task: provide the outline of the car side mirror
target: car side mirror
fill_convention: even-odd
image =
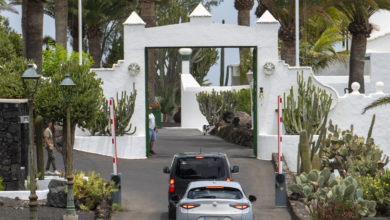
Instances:
[[[232,170],[232,173],[238,173],[239,171],[239,167],[238,166],[234,166]]]
[[[249,197],[249,201],[252,203],[258,200],[257,199],[255,196],[251,195]]]
[[[176,204],[180,201],[181,197],[178,195],[173,195],[170,199],[172,203]]]
[[[171,173],[170,172],[169,168],[166,166],[163,168],[163,172],[167,174]]]

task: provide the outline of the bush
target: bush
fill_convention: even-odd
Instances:
[[[7,62],[2,65],[4,70],[0,70],[0,98],[11,99],[26,99],[25,91],[24,91],[21,77],[25,71],[28,67],[28,63],[29,64],[34,62],[31,60],[27,60],[22,57],[19,57]],[[42,89],[42,80],[39,80],[39,84],[37,90]],[[27,85],[32,88],[32,83],[27,81]]]
[[[350,202],[342,194],[338,193],[337,194],[333,194],[331,198],[326,197],[323,200],[318,198],[318,199],[314,201],[319,201],[315,204],[314,202],[313,208],[314,212],[311,214],[314,219],[319,220],[335,220],[356,219],[360,219],[359,214]]]
[[[2,191],[6,188],[2,185],[3,180],[4,179],[0,177],[0,191]]]
[[[376,208],[377,212],[383,215],[390,216],[390,170],[387,168],[383,175],[376,174],[375,177],[371,177],[368,173],[367,176],[359,176],[358,182],[360,187],[363,191],[363,195],[365,199],[376,201],[377,205]]]
[[[240,111],[245,112],[250,115],[251,115],[251,102],[250,97],[251,99],[250,90],[251,89],[243,89],[237,93],[240,101],[240,103],[236,111]]]
[[[100,174],[95,175],[95,171],[91,173],[89,170],[88,175],[88,180],[82,178],[85,176],[84,172],[77,172],[73,175],[74,179],[74,183],[73,187],[74,193],[74,197],[79,200],[82,204],[80,205],[80,209],[87,211],[94,210],[101,200],[101,199],[107,195],[111,195],[119,190],[113,188],[115,183],[112,180],[108,185],[105,180],[106,179],[100,178]]]

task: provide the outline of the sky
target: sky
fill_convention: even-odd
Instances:
[[[233,24],[237,25],[238,11],[234,7],[234,0],[224,0],[220,5],[211,7],[212,22],[218,23],[222,23],[222,20],[225,20],[225,24]],[[9,18],[10,26],[14,29],[20,34],[22,33],[21,22],[21,6],[14,6],[19,12],[19,14],[16,14],[4,11],[1,12],[0,15],[4,17]],[[44,23],[43,36],[50,36],[55,39],[55,23],[54,19],[44,14]],[[238,49],[229,48],[225,50],[225,73],[226,71],[226,66],[232,64],[239,63],[239,53]],[[220,70],[220,59],[217,64],[212,67],[209,72],[205,79],[208,79],[212,84],[212,86],[219,86]],[[255,27],[255,22],[258,20],[254,14],[255,10],[257,6],[257,2],[256,0],[253,8],[250,13],[251,19],[250,23],[252,27]],[[68,48],[72,48],[69,41],[68,42]],[[231,81],[229,80],[229,86]]]

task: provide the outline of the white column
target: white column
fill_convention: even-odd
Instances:
[[[181,66],[182,64],[181,74],[190,74],[190,64],[191,56],[190,56],[192,53],[192,49],[188,48],[181,48],[179,51],[179,52],[181,55]]]
[[[82,63],[82,0],[78,0],[78,13],[79,11],[78,15],[79,29],[79,37],[78,35],[79,39],[79,64],[81,67]]]

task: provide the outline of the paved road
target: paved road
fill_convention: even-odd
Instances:
[[[128,201],[129,207],[129,212],[117,213],[113,216],[115,220],[129,219],[136,220],[159,220],[168,219],[167,197],[168,183],[169,175],[162,172],[162,167],[171,165],[173,154],[177,152],[199,151],[201,147],[203,152],[225,152],[228,156],[232,166],[237,165],[240,169],[239,173],[233,174],[233,178],[237,181],[241,183],[247,195],[255,195],[258,199],[254,206],[255,219],[260,220],[287,220],[291,218],[286,208],[274,208],[274,184],[273,179],[275,171],[271,162],[258,160],[253,155],[253,150],[226,142],[218,137],[212,136],[205,136],[196,130],[172,129],[160,129],[157,138],[154,151],[158,153],[145,160],[118,160],[119,170],[123,175],[122,198]],[[91,169],[99,172],[103,178],[109,179],[112,168],[112,160],[110,157],[76,151],[74,153],[74,165],[75,169],[87,172]],[[63,168],[61,155],[57,154],[57,163],[60,169]]]

